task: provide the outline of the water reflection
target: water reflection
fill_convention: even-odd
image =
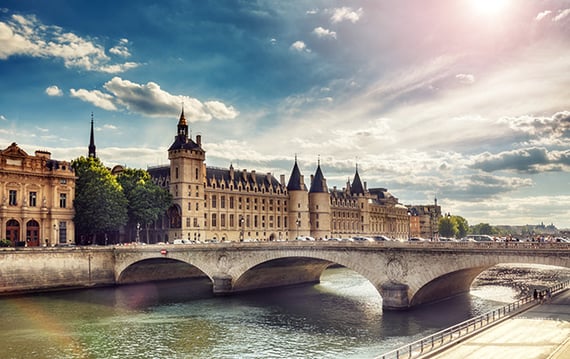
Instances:
[[[222,298],[212,297],[210,280],[164,282],[7,298],[0,299],[0,358],[270,358],[305,358],[309,357],[330,358],[369,358],[504,304],[488,298],[499,292],[501,301],[510,301],[515,293],[498,287],[482,287],[469,294],[457,296],[448,300],[404,312],[382,312],[381,297],[370,283],[354,272],[342,267],[325,271],[319,285],[259,291],[254,293]]]

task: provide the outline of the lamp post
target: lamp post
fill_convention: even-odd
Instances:
[[[411,218],[412,214],[411,210],[408,210],[407,214],[408,216],[408,241],[411,237]]]
[[[299,236],[299,230],[301,223],[300,219],[297,219],[296,222],[296,227],[297,231],[296,240]]]
[[[240,241],[243,242],[244,238],[244,219],[242,215],[241,214],[239,218],[240,228]]]
[[[57,225],[55,224],[53,225],[54,231],[54,241],[55,243],[53,244],[57,245],[58,243],[57,229]]]

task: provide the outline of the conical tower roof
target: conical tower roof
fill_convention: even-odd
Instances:
[[[326,181],[323,175],[320,165],[320,161],[319,161],[317,169],[312,181],[311,186],[309,192],[312,193],[327,193],[328,189],[326,185]]]
[[[303,182],[303,178],[299,169],[297,162],[297,158],[295,156],[295,163],[288,183],[287,188],[288,191],[301,190],[302,190],[306,191],[306,187],[304,183]]]
[[[357,165],[355,174],[354,179],[351,186],[351,193],[354,194],[363,194],[365,193],[363,185],[358,172],[358,167]]]

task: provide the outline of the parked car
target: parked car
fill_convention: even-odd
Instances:
[[[469,235],[461,239],[461,241],[474,242],[494,242],[494,238],[488,235]]]
[[[360,236],[356,236],[352,238],[354,242],[374,242],[374,239],[373,239],[369,237]]]
[[[373,238],[373,240],[381,242],[382,241],[391,241],[391,239],[387,237],[382,235],[378,235],[378,236],[371,237]]]
[[[174,241],[173,239],[173,244],[191,244],[192,242],[190,240],[186,239],[175,239]]]
[[[408,242],[427,242],[428,240],[421,237],[410,237],[408,240]]]

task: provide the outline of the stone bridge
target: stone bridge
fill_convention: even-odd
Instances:
[[[331,265],[338,264],[353,270],[371,282],[382,296],[384,310],[399,310],[434,301],[468,291],[474,278],[483,271],[497,264],[508,263],[542,264],[570,268],[570,245],[563,243],[447,243],[439,242],[411,243],[391,242],[369,243],[331,242],[268,242],[262,243],[236,243],[132,246],[116,247],[114,251],[115,283],[121,284],[168,278],[178,278],[205,275],[212,281],[214,294],[223,295],[244,291],[304,283],[318,282],[323,271]]]

